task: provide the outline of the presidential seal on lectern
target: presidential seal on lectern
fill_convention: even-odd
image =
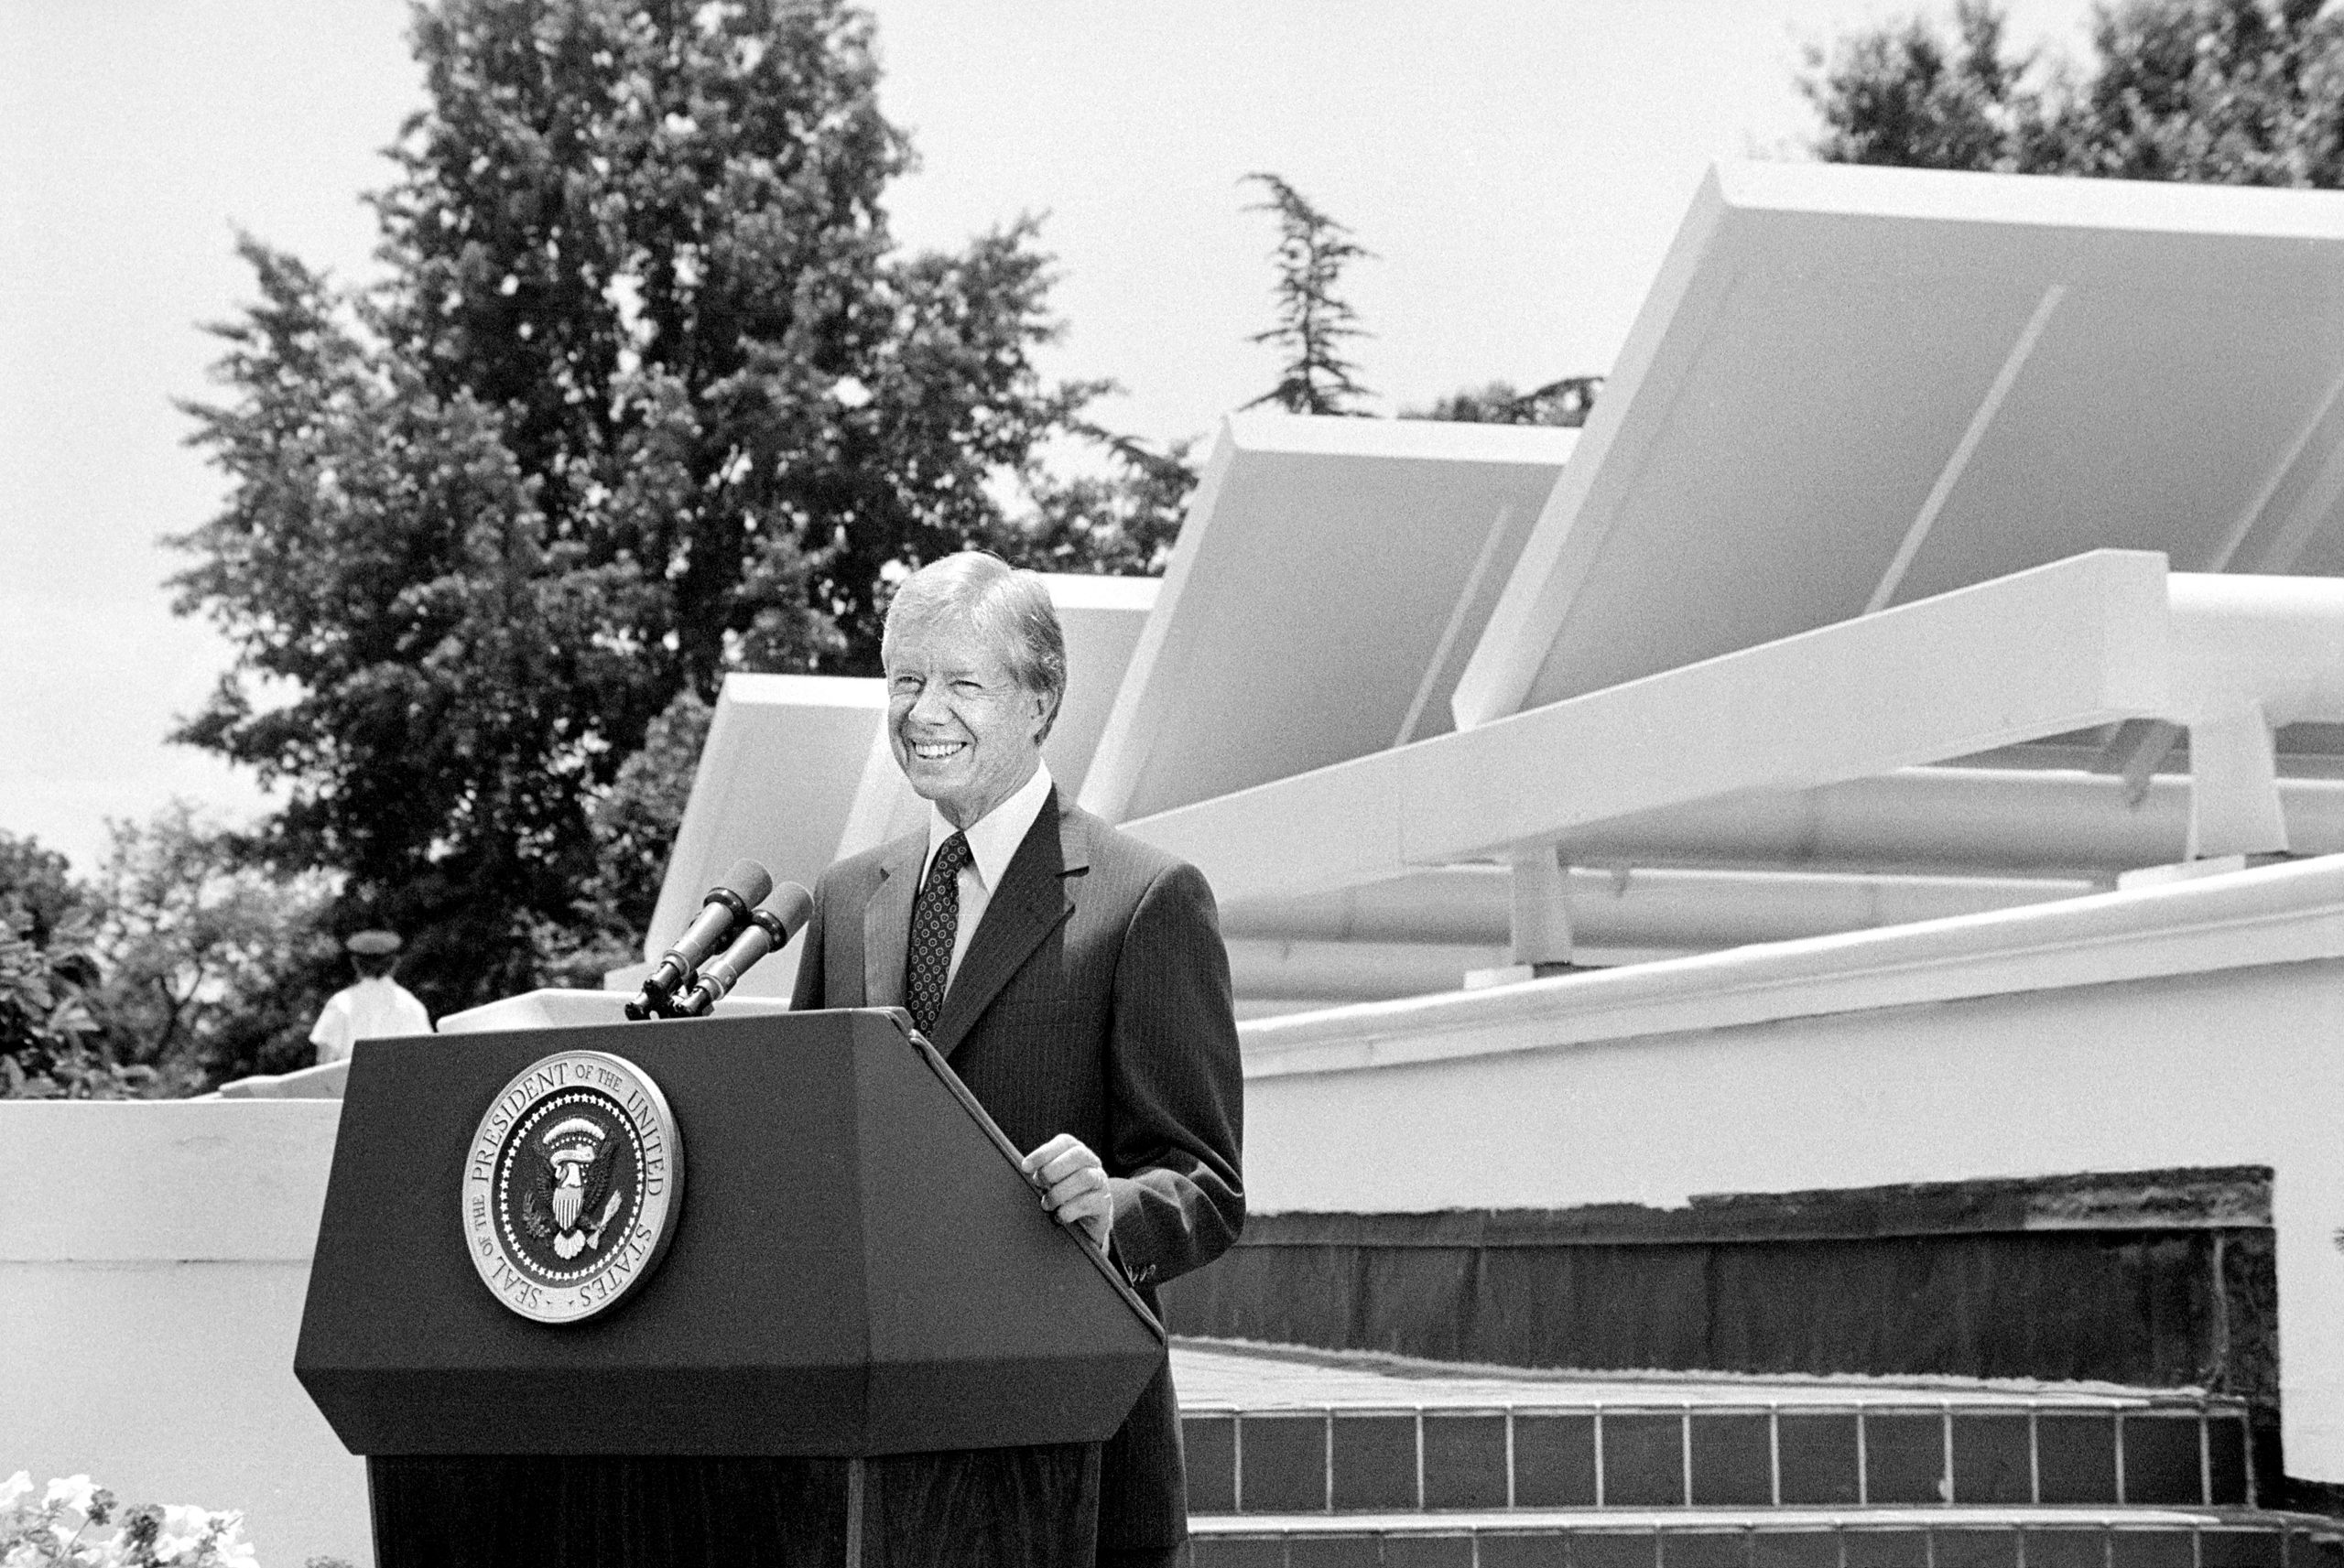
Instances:
[[[682,1150],[672,1113],[658,1087],[633,1063],[605,1051],[570,1051],[544,1057],[515,1075],[493,1101],[478,1125],[467,1156],[461,1199],[467,1251],[483,1281],[509,1310],[538,1322],[565,1325],[612,1309],[652,1272],[662,1257],[679,1217],[683,1173]]]

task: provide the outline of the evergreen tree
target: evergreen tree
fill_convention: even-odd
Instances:
[[[1277,324],[1248,340],[1278,347],[1286,359],[1276,385],[1244,406],[1270,404],[1298,414],[1338,415],[1357,413],[1357,402],[1373,395],[1356,380],[1358,367],[1344,356],[1344,344],[1365,334],[1351,306],[1337,292],[1343,269],[1351,262],[1373,255],[1354,241],[1349,229],[1318,210],[1277,174],[1256,172],[1244,178],[1265,190],[1265,199],[1246,210],[1271,212],[1278,221],[1279,241],[1272,254],[1279,276],[1274,291]]]
[[[437,1013],[535,984],[548,930],[594,924],[580,899],[599,875],[592,807],[681,692],[707,701],[728,669],[874,671],[886,570],[997,536],[1004,524],[988,489],[1099,389],[1044,384],[1031,358],[1055,330],[1045,310],[1050,272],[1027,221],[949,254],[902,254],[892,245],[880,197],[911,154],[878,112],[869,18],[841,0],[624,4],[617,0],[445,0],[418,11],[414,37],[429,98],[394,148],[396,177],[376,199],[385,280],[354,294],[250,239],[260,303],[222,328],[223,399],[192,408],[199,444],[231,481],[225,510],[184,539],[181,610],[209,614],[237,644],[237,665],[182,735],[289,787],[267,849],[282,864],[346,872],[337,925],[388,923],[410,938],[407,973]]]

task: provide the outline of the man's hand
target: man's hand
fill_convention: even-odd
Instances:
[[[1098,1155],[1071,1134],[1060,1133],[1025,1156],[1020,1168],[1041,1192],[1043,1207],[1063,1224],[1081,1224],[1092,1242],[1103,1254],[1108,1245],[1113,1217],[1113,1203],[1108,1177]]]

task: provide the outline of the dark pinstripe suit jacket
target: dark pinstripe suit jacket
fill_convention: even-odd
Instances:
[[[1242,1225],[1242,1080],[1227,959],[1210,892],[1200,872],[1061,801],[1054,790],[994,891],[946,997],[930,1039],[1016,1147],[1026,1151],[1066,1130],[1101,1154],[1114,1191],[1113,1255],[1154,1311],[1156,1285],[1210,1261],[1232,1243]],[[838,863],[819,880],[792,1003],[797,1008],[903,1005],[909,925],[927,842],[920,833]],[[1167,1368],[1160,1371],[1101,1455],[1101,1544],[1116,1548],[1169,1547],[1187,1533],[1177,1414]]]

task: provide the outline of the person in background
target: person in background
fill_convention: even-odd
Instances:
[[[432,1023],[422,1002],[391,978],[402,940],[395,932],[367,929],[352,935],[344,943],[358,977],[355,983],[335,993],[323,1007],[309,1036],[320,1065],[349,1058],[355,1042],[362,1039],[431,1033]]]

